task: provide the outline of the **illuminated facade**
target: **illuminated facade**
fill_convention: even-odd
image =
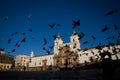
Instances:
[[[59,34],[58,36],[54,41],[54,54],[48,54],[44,55],[36,56],[33,55],[33,52],[32,52],[30,57],[25,60],[26,66],[28,70],[37,70],[35,71],[44,70],[50,68],[51,68],[51,66],[55,68],[66,68],[64,67],[74,68],[76,66],[80,66],[85,64],[89,64],[99,62],[101,59],[100,53],[101,54],[104,52],[109,52],[111,53],[111,57],[113,60],[120,59],[120,44],[108,45],[104,46],[100,46],[91,48],[83,49],[80,48],[79,37],[76,32],[73,32],[71,36],[70,37],[70,42],[68,43],[63,43],[62,39],[61,38]],[[104,57],[107,58],[107,56]]]

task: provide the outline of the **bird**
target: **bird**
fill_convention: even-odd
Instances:
[[[50,54],[50,51],[48,50],[45,51],[49,54]]]
[[[115,38],[114,34],[113,36],[109,37],[108,37],[104,40],[114,39]]]
[[[90,42],[86,41],[84,42],[82,43],[85,44],[89,43]]]
[[[55,40],[57,36],[56,35],[52,35],[53,39]]]
[[[11,43],[12,39],[10,37],[8,40],[8,44]]]
[[[17,43],[13,46],[18,46],[18,43]]]
[[[5,16],[4,19],[4,21],[7,21],[8,20],[8,16]]]
[[[76,21],[74,19],[73,21],[73,25],[72,23],[73,27],[72,28],[74,29],[78,26],[80,26],[80,19]]]
[[[108,30],[108,27],[106,25],[102,30],[102,32],[104,32]]]
[[[22,42],[26,42],[26,38],[24,38],[20,41]]]
[[[83,52],[87,51],[89,49],[84,49]],[[85,54],[85,53],[84,52],[84,54]]]
[[[75,52],[73,51],[68,51],[70,52],[69,55],[73,54]]]
[[[81,31],[81,35],[85,36],[86,35],[82,32]]]
[[[98,46],[101,46],[103,44],[99,42]]]
[[[80,49],[77,49],[77,51],[80,51]]]
[[[112,38],[111,37],[108,37],[104,40],[108,40]]]
[[[89,59],[92,63],[93,61],[93,57],[91,57],[93,56],[89,57]]]
[[[44,39],[44,44],[42,45],[46,45],[47,43],[47,41],[45,37],[44,37],[43,41]]]
[[[24,32],[22,34],[24,37],[26,33]]]
[[[32,32],[32,29],[27,30],[30,32]]]
[[[5,48],[0,48],[0,51],[4,51]]]
[[[79,35],[78,33],[79,39],[80,41],[85,35],[82,31]]]
[[[92,35],[93,36],[91,36],[94,41],[96,39],[96,37]]]
[[[102,48],[99,43],[96,48],[96,49],[101,50],[102,50]]]
[[[60,24],[56,24],[58,26],[62,26]]]
[[[118,30],[118,27],[115,23],[114,26],[114,30]]]
[[[15,52],[15,49],[13,49],[12,52]]]
[[[69,53],[71,51],[67,50],[66,49],[65,53]]]
[[[117,11],[119,10],[116,9],[108,11],[105,15],[107,16],[112,15],[119,12]]]
[[[18,32],[15,32],[16,35]]]
[[[51,30],[55,25],[56,24],[54,24],[48,24]]]
[[[51,46],[48,48],[53,49],[54,46]]]
[[[46,48],[44,47],[41,49],[46,50]]]

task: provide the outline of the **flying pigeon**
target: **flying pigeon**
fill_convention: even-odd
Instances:
[[[51,30],[55,25],[56,24],[54,24],[48,24]]]
[[[91,36],[94,41],[96,39],[96,37],[92,35],[93,36]]]
[[[105,15],[107,16],[112,15],[119,12],[117,11],[119,10],[116,9],[108,11]]]
[[[47,43],[47,42],[46,38],[42,39],[44,40],[44,45],[48,44]]]
[[[74,29],[78,26],[80,26],[80,19],[76,21],[74,19],[73,21],[73,25],[72,23],[73,27],[72,28]]]
[[[104,32],[108,30],[108,27],[106,25],[102,30],[102,32]]]

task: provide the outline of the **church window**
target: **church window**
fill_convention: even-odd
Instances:
[[[75,42],[75,47],[77,45]]]
[[[41,62],[39,62],[39,65],[41,65]]]
[[[86,53],[86,56],[88,56],[88,53]]]
[[[75,44],[73,47],[74,48],[76,48]]]
[[[31,63],[31,59],[30,57],[30,61]]]
[[[75,39],[73,39],[73,42],[75,42]]]
[[[9,66],[6,67],[9,68]]]
[[[81,57],[81,54],[80,55]]]

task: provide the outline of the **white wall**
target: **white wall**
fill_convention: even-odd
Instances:
[[[55,55],[45,55],[41,56],[31,57],[31,62],[29,63],[29,67],[36,67],[44,65],[43,64],[43,60],[47,60],[47,65],[53,65],[54,64],[53,61],[53,56]]]
[[[91,48],[85,51],[84,50],[83,48],[82,50],[78,52],[79,58],[79,63],[84,63],[85,61],[90,62],[89,58],[92,56],[96,58],[100,59],[100,56],[98,52],[99,50],[95,48]],[[109,50],[107,46],[106,48],[106,46],[102,48],[101,52],[106,51],[107,51],[113,54],[113,50],[112,50],[114,47],[120,49],[120,45],[113,45],[115,46],[110,46],[110,48]],[[120,58],[120,53],[119,51],[116,55],[112,55],[112,59],[114,60],[118,59],[116,57],[117,54],[119,60]],[[92,50],[94,53],[94,54],[91,52]],[[85,54],[88,53],[88,55]],[[115,50],[118,51],[120,50]],[[81,56],[80,57],[80,55],[81,55]],[[96,57],[96,55],[97,55],[97,56]]]
[[[19,55],[17,56],[16,57],[15,62],[15,66],[18,66],[18,64],[21,66],[26,66],[26,60],[25,62],[26,58],[30,57],[29,56],[23,55]]]

